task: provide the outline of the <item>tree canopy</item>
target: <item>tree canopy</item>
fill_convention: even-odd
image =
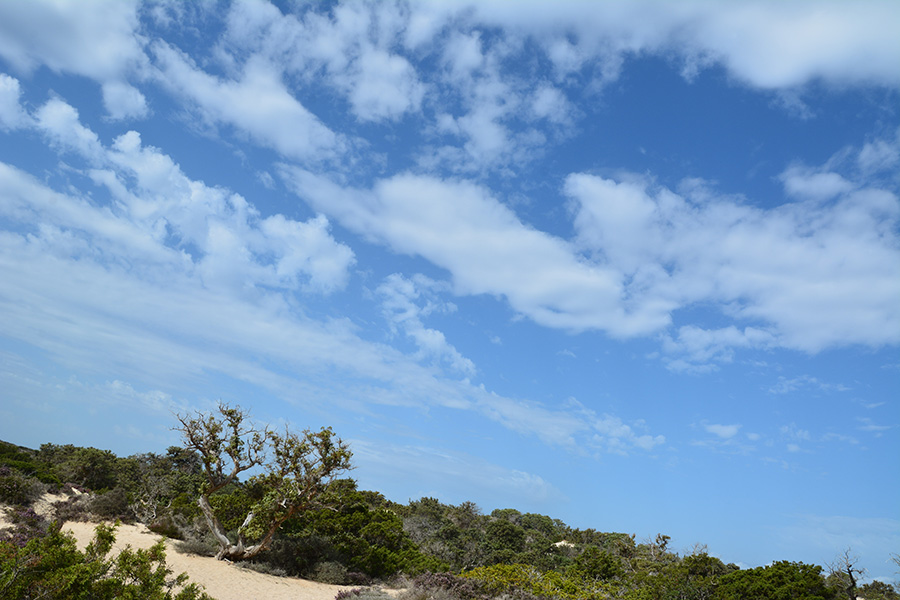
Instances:
[[[254,557],[268,547],[280,526],[297,512],[315,507],[329,484],[338,476],[351,468],[349,447],[328,427],[315,432],[306,429],[299,433],[286,429],[281,433],[258,427],[249,421],[249,413],[241,408],[220,404],[216,413],[197,412],[193,415],[178,415],[179,427],[187,448],[199,453],[205,480],[197,502],[219,546],[218,559],[242,560]],[[239,474],[260,466],[261,472],[251,477],[247,484],[258,493],[232,541],[210,502],[211,495],[237,481]]]

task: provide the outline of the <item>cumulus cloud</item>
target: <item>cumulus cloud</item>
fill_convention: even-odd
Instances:
[[[29,72],[44,64],[54,71],[78,74],[103,82],[116,80],[129,71],[144,64],[146,59],[136,33],[138,26],[137,4],[132,2],[110,2],[71,3],[48,0],[36,0],[32,2],[0,3],[0,55],[22,72]]]
[[[340,92],[348,102],[350,110],[360,121],[374,121],[397,120],[407,113],[419,111],[425,90],[415,69],[407,58],[397,52],[399,39],[405,25],[404,9],[398,4],[384,3],[377,5],[350,3],[337,5],[327,16],[310,10],[299,17],[292,14],[283,14],[269,3],[233,3],[227,17],[227,28],[221,48],[224,53],[239,60],[247,53],[260,53],[283,67],[288,74],[309,81],[324,74],[321,82]]]
[[[741,427],[739,424],[728,425],[716,424],[707,424],[703,426],[706,431],[723,439],[730,439],[737,435]]]
[[[197,260],[195,266],[209,285],[276,287],[330,292],[345,285],[354,258],[351,249],[330,237],[328,222],[322,215],[301,223],[276,214],[262,219],[257,210],[242,197],[221,188],[214,188],[189,179],[172,159],[155,148],[142,146],[140,135],[132,131],[117,137],[110,148],[104,147],[96,134],[80,122],[78,111],[60,99],[52,99],[36,110],[29,122],[61,151],[73,153],[88,162],[87,176],[108,191],[115,202],[111,207],[98,206],[87,200],[59,195],[19,170],[4,164],[2,171],[7,197],[4,209],[15,215],[33,215],[34,223],[42,223],[46,231],[57,228],[56,241],[73,237],[89,244],[96,237],[95,253],[114,241],[118,253],[124,253],[133,259],[153,257],[153,261]],[[191,256],[181,248],[197,250],[198,256]]]
[[[131,118],[144,118],[148,113],[148,105],[145,97],[138,89],[126,83],[120,82],[110,82],[103,85],[102,92],[104,105],[110,117],[115,120],[123,120]]]
[[[42,66],[61,73],[70,73],[90,78],[102,84],[104,104],[111,118],[118,119],[144,116],[147,109],[145,99],[137,90],[125,82],[129,76],[141,77],[149,64],[138,32],[139,24],[136,2],[103,2],[73,3],[36,0],[32,2],[0,3],[0,56],[25,75]]]
[[[600,60],[602,78],[615,78],[623,57],[640,53],[674,52],[682,58],[687,75],[716,64],[723,66],[736,78],[756,87],[769,89],[798,87],[818,79],[835,84],[876,84],[900,87],[900,75],[894,65],[900,63],[900,54],[891,25],[900,18],[900,9],[892,2],[865,1],[865,7],[839,2],[745,2],[711,3],[702,1],[670,3],[605,2],[592,4],[587,10],[582,2],[530,3],[528,10],[501,0],[472,4],[473,20],[517,30],[541,40],[561,75],[583,68],[590,60]]]
[[[575,330],[601,329],[618,336],[630,336],[649,333],[668,323],[668,315],[654,306],[623,301],[620,277],[611,269],[582,261],[568,242],[525,225],[511,210],[482,187],[468,182],[405,174],[378,181],[372,190],[344,188],[322,177],[301,169],[285,166],[281,171],[298,195],[315,207],[360,234],[388,245],[397,252],[421,256],[451,272],[455,294],[488,294],[506,297],[513,309],[546,326]]]
[[[220,79],[208,74],[196,67],[188,57],[169,45],[159,41],[154,47],[154,55],[160,71],[159,81],[178,95],[182,96],[198,108],[200,116],[213,124],[230,126],[260,145],[274,149],[286,157],[300,160],[315,161],[336,156],[343,149],[344,141],[292,96],[282,81],[280,72],[262,57],[250,58],[243,67],[240,80]]]
[[[21,90],[20,83],[16,78],[0,73],[0,129],[7,130],[15,129],[26,124],[28,116],[21,106],[20,102]]]
[[[404,174],[376,182],[371,190],[347,188],[301,169],[283,167],[282,173],[302,198],[351,229],[405,254],[419,255],[450,271],[456,294],[490,294],[505,297],[514,309],[543,325],[573,330],[598,329],[624,338],[661,332],[671,368],[687,370],[732,359],[734,349],[785,347],[811,352],[848,344],[884,345],[897,342],[900,324],[900,264],[895,226],[900,215],[900,202],[890,191],[841,183],[812,186],[812,204],[802,201],[767,209],[752,206],[743,199],[717,194],[702,182],[686,181],[679,193],[654,185],[643,177],[627,176],[617,180],[586,174],[571,174],[563,190],[572,199],[576,244],[530,228],[485,189],[472,183]],[[697,302],[711,303],[735,324],[713,329],[690,322],[668,332],[677,310]],[[793,173],[786,183],[805,175]]]
[[[575,173],[566,180],[565,192],[573,199],[578,240],[603,266],[621,272],[629,279],[624,295],[656,309],[660,320],[677,308],[699,301],[716,303],[724,315],[749,324],[711,330],[695,325],[681,325],[675,337],[666,337],[666,346],[695,363],[730,359],[732,347],[763,348],[777,346],[815,352],[831,346],[861,343],[876,346],[898,342],[900,279],[896,228],[900,207],[897,196],[887,190],[850,185],[840,176],[808,183],[808,177],[793,170],[784,178],[789,191],[804,190],[804,196],[818,202],[787,203],[771,209],[756,208],[740,198],[721,197],[696,182],[687,182],[681,194],[653,186],[640,176],[617,180]],[[806,177],[807,183],[797,184],[797,179]]]

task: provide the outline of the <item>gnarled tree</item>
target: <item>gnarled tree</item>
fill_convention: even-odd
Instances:
[[[249,413],[241,408],[219,404],[218,414],[197,412],[193,415],[178,415],[179,427],[187,448],[197,451],[200,455],[206,480],[202,488],[198,502],[208,525],[219,544],[218,559],[241,560],[252,558],[267,548],[281,524],[299,511],[319,506],[320,498],[330,482],[350,468],[351,451],[328,427],[316,432],[307,429],[298,434],[287,429],[281,434],[249,423]],[[252,477],[250,483],[263,490],[263,497],[255,502],[237,531],[236,540],[231,540],[210,503],[210,496],[231,483],[237,483],[239,474],[259,466],[262,472]]]

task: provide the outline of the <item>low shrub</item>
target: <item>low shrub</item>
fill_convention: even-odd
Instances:
[[[42,495],[46,490],[46,486],[36,479],[24,475],[18,471],[3,464],[0,468],[0,502],[18,506],[26,506],[30,505]]]
[[[174,545],[176,550],[183,554],[194,554],[200,556],[211,557],[216,555],[219,549],[217,542],[213,539],[211,534],[198,534],[192,533],[184,537],[183,541],[177,541]]]
[[[477,568],[463,574],[463,577],[477,581],[481,584],[482,588],[494,597],[499,594],[507,595],[516,598],[553,598],[565,600],[586,600],[605,596],[611,588],[601,582],[588,582],[578,578],[568,577],[556,571],[541,571],[530,565],[516,564],[504,564]]]
[[[400,600],[486,600],[490,597],[479,582],[447,573],[426,573],[413,578],[407,590],[400,595]]]
[[[346,567],[340,563],[331,561],[316,564],[311,574],[311,578],[315,581],[322,583],[341,585],[346,583],[348,572]]]
[[[91,500],[90,496],[86,494],[71,496],[65,500],[53,503],[54,515],[54,519],[62,523],[69,521],[89,521],[91,516],[90,502]]]
[[[19,507],[8,510],[6,514],[6,519],[14,526],[0,531],[0,541],[4,541],[9,542],[20,548],[25,546],[28,541],[36,537],[40,537],[46,534],[48,530],[49,524],[43,516],[35,512],[32,508],[22,507]]]
[[[392,596],[379,588],[365,587],[363,588],[356,588],[348,590],[340,590],[335,597],[335,600],[392,600]]]
[[[162,515],[147,524],[149,530],[159,535],[162,535],[170,539],[183,540],[185,536],[182,530],[179,526],[174,517],[170,515]]]
[[[126,522],[133,521],[135,517],[133,512],[129,505],[127,494],[123,488],[117,487],[105,493],[93,496],[88,501],[88,510],[94,515],[102,519],[109,520],[120,520]]]
[[[283,569],[273,566],[266,562],[247,561],[239,563],[239,567],[259,573],[279,577],[287,577],[288,573]]]

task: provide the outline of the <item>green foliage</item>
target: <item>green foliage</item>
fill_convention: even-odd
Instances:
[[[428,570],[444,570],[447,565],[422,553],[404,530],[401,518],[389,508],[386,500],[379,494],[357,490],[355,482],[351,480],[334,481],[327,495],[328,508],[315,509],[297,515],[285,523],[284,532],[296,547],[293,564],[284,566],[291,572],[308,573],[313,572],[316,564],[336,561],[346,566],[347,572],[360,572],[370,577],[383,578],[399,573],[415,574]]]
[[[86,448],[74,446],[70,444],[60,446],[48,443],[41,446],[38,455],[40,459],[53,465],[54,473],[62,480],[95,491],[103,491],[115,487],[117,480],[117,468],[119,460],[112,452],[91,447]]]
[[[241,410],[223,406],[216,415],[180,418],[189,448],[170,447],[164,455],[150,453],[121,458],[101,449],[44,444],[38,452],[0,442],[0,501],[20,506],[7,515],[14,527],[0,534],[0,597],[172,597],[177,586],[157,550],[125,553],[123,558],[107,559],[112,532],[100,529],[92,547],[81,553],[26,506],[47,488],[36,477],[93,487],[96,493],[74,496],[56,507],[58,517],[73,519],[92,515],[112,519],[137,517],[158,533],[181,540],[180,549],[207,555],[216,551],[233,559],[256,558],[251,568],[267,573],[299,575],[333,583],[357,585],[399,574],[417,576],[403,600],[488,600],[501,595],[508,600],[615,598],[619,600],[830,600],[850,594],[871,600],[900,600],[897,590],[879,581],[856,587],[855,576],[863,574],[847,551],[826,580],[819,566],[782,562],[744,572],[702,552],[682,557],[668,550],[669,537],[661,534],[638,545],[633,535],[574,529],[548,516],[504,508],[485,515],[470,501],[454,507],[428,497],[400,506],[376,492],[358,490],[355,481],[333,479],[349,466],[350,452],[330,429],[280,435],[248,425]],[[265,471],[241,483],[237,474],[261,465]],[[465,576],[426,574],[435,571],[465,572]],[[113,590],[117,576],[131,582]],[[207,529],[209,514],[218,525]],[[163,585],[169,592],[153,596]]]
[[[569,569],[569,573],[586,581],[606,581],[621,577],[624,573],[620,558],[610,552],[602,550],[595,546],[588,546],[580,555],[575,558],[574,563]]]
[[[43,493],[44,489],[43,485],[36,479],[28,477],[6,465],[0,466],[0,502],[13,505],[28,506]]]
[[[5,466],[20,473],[25,476],[35,478],[43,483],[56,486],[62,482],[53,472],[52,465],[38,459],[34,451],[26,448],[19,447],[9,443],[0,441],[0,467]]]
[[[464,577],[478,581],[484,589],[493,594],[514,594],[522,591],[535,596],[545,598],[558,598],[564,600],[586,600],[607,596],[614,589],[612,585],[596,581],[590,582],[555,571],[541,571],[530,565],[516,564],[498,564],[490,566],[476,568],[463,574]]]
[[[137,600],[212,600],[195,584],[188,584],[186,575],[172,576],[172,571],[166,566],[164,546],[161,542],[147,550],[134,550],[127,548],[113,558],[108,557],[115,538],[113,527],[98,525],[94,539],[84,552],[78,550],[73,536],[62,532],[57,523],[44,535],[34,537],[21,547],[7,541],[0,541],[0,594],[1,598],[64,600],[110,600],[114,599]]]
[[[351,468],[349,447],[328,427],[316,432],[308,430],[297,433],[286,429],[283,435],[259,428],[248,422],[248,413],[241,408],[220,404],[217,414],[178,415],[180,430],[188,448],[199,455],[205,481],[201,487],[198,502],[211,532],[221,547],[217,557],[238,560],[250,559],[269,548],[282,524],[297,513],[318,507],[322,503],[320,498],[337,475]],[[252,477],[247,484],[247,489],[253,490],[254,501],[236,531],[237,543],[233,542],[211,502],[212,495],[232,484],[238,484],[238,474],[262,466],[263,472]]]
[[[127,494],[122,487],[116,487],[104,493],[97,495],[90,500],[88,507],[91,513],[100,518],[110,520],[115,520],[132,521],[134,518],[134,514],[130,507]]]
[[[226,531],[235,531],[241,526],[249,512],[253,509],[255,502],[244,489],[238,486],[234,486],[229,490],[223,490],[209,498],[209,502]]]
[[[797,562],[780,561],[767,566],[732,572],[721,577],[715,598],[719,600],[830,600],[836,597],[834,590],[826,586],[821,567]]]
[[[655,569],[633,573],[627,580],[629,589],[624,596],[629,600],[708,600],[716,597],[716,592],[721,576],[737,568],[724,565],[720,560],[705,553],[699,553],[680,558],[670,554],[665,561],[657,561]]]
[[[867,600],[900,600],[900,594],[895,587],[877,580],[870,583],[865,584],[859,587],[858,592],[858,596]]]

